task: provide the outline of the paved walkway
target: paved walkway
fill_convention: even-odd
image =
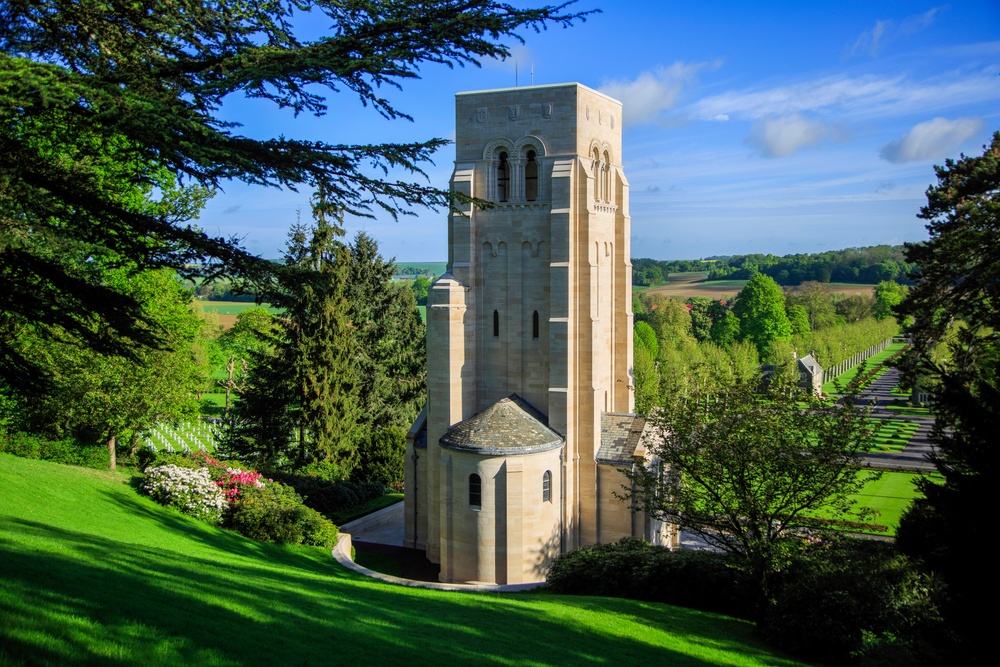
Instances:
[[[892,393],[892,389],[898,384],[901,375],[899,369],[889,368],[871,383],[859,396],[861,406],[868,406],[872,407],[871,418],[913,422],[919,425],[901,452],[872,452],[865,457],[866,462],[881,468],[893,468],[917,471],[931,471],[935,468],[928,458],[934,449],[930,439],[930,434],[934,424],[934,417],[900,415],[887,407],[900,397]]]

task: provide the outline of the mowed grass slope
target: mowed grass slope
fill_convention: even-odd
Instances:
[[[340,568],[324,549],[270,546],[194,521],[136,494],[123,476],[0,455],[0,664],[70,664],[75,663],[240,665],[245,664],[573,664],[798,665],[772,653],[751,637],[752,624],[721,616],[655,604],[615,599],[558,596],[544,593],[511,595],[450,593],[402,588],[376,582]]]

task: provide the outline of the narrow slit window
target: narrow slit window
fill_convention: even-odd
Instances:
[[[502,151],[499,155],[499,162],[497,166],[497,200],[501,202],[508,202],[509,194],[510,166],[508,162],[508,154]]]
[[[551,471],[547,471],[543,474],[542,485],[542,498],[543,502],[551,502]]]
[[[480,476],[477,474],[471,474],[469,477],[469,504],[471,507],[478,508],[482,506],[482,484]]]
[[[493,337],[499,337],[500,331],[500,322],[498,310],[494,310],[493,315]]]
[[[527,161],[525,165],[525,194],[527,201],[535,201],[538,196],[538,164],[536,160],[536,152],[530,149],[527,153]]]
[[[534,311],[532,317],[532,338],[535,339],[539,338],[539,316],[538,311]]]

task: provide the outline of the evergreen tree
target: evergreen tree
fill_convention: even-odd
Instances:
[[[1000,312],[1000,246],[996,241],[1000,232],[1000,132],[996,132],[982,156],[947,160],[943,167],[935,167],[938,183],[927,190],[927,203],[918,216],[928,221],[929,241],[907,246],[907,259],[919,265],[916,284],[898,310],[915,318],[910,331],[914,343],[905,365],[908,371],[937,380],[934,396],[936,420],[932,438],[938,449],[932,459],[944,479],[943,485],[926,478],[917,483],[922,494],[901,521],[897,543],[906,554],[918,556],[947,583],[946,621],[961,639],[953,654],[954,661],[972,664],[991,652],[992,622],[980,611],[993,605],[993,590],[988,584],[994,568],[992,553],[963,539],[981,532],[994,505],[1000,467],[995,437],[1000,427]],[[937,349],[943,341],[949,341],[950,354],[941,355]]]
[[[361,231],[350,246],[350,268],[346,294],[349,302],[350,316],[358,343],[359,371],[364,380],[360,388],[360,423],[372,430],[393,426],[409,426],[423,405],[426,376],[425,329],[416,306],[412,291],[393,282],[394,263],[381,257],[376,239]]]
[[[785,311],[785,299],[781,289],[773,279],[763,274],[757,273],[747,283],[737,297],[732,312],[738,317],[740,324],[740,339],[752,342],[757,348],[762,358],[767,358],[773,342],[777,340],[791,341],[792,328]]]
[[[341,477],[348,475],[354,464],[359,437],[361,378],[359,371],[359,350],[355,328],[351,321],[347,290],[350,273],[350,252],[340,239],[343,235],[338,209],[327,202],[321,191],[314,200],[315,224],[310,227],[297,223],[291,229],[277,288],[266,296],[271,303],[284,310],[284,331],[274,344],[274,353],[258,361],[237,411],[234,429],[227,442],[236,454],[255,457],[263,465],[288,465],[297,469],[310,465],[323,475]]]
[[[450,0],[414,5],[400,0],[208,3],[189,0],[161,3],[81,2],[70,0],[0,3],[0,376],[30,388],[31,370],[7,343],[21,325],[34,324],[72,331],[86,345],[125,354],[136,344],[154,347],[161,342],[141,316],[143,308],[124,292],[107,289],[91,271],[98,257],[144,270],[165,267],[192,273],[208,261],[251,279],[265,280],[271,266],[241,250],[235,241],[210,237],[189,223],[207,192],[230,180],[259,185],[317,190],[346,213],[371,216],[377,210],[396,215],[413,206],[447,206],[452,199],[446,190],[384,176],[390,169],[417,174],[445,139],[396,144],[358,145],[242,135],[222,111],[223,100],[242,96],[270,102],[293,113],[326,114],[326,93],[346,90],[389,120],[409,118],[381,93],[419,75],[420,64],[478,65],[480,59],[506,58],[510,53],[503,40],[518,39],[517,30],[571,24],[587,14],[567,12],[565,4],[524,10],[493,0]],[[133,186],[147,194],[163,191],[165,206],[141,206],[128,193]],[[162,184],[181,181],[196,185],[171,194]],[[310,35],[318,24],[330,27],[316,37]]]

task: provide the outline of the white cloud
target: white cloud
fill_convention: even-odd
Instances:
[[[700,70],[709,65],[705,63],[686,63],[678,61],[668,67],[659,66],[652,70],[643,72],[631,80],[617,80],[607,81],[600,87],[600,91],[623,102],[623,122],[627,124],[655,123],[662,120],[663,113],[674,107],[678,97],[685,86],[693,81]]]
[[[838,75],[765,88],[754,88],[730,91],[698,100],[683,111],[699,120],[713,120],[722,115],[739,118],[758,119],[807,112],[835,110],[849,116],[854,120],[890,117],[918,112],[933,113],[968,104],[997,101],[1000,97],[995,71],[990,70],[971,73],[951,72],[922,80],[910,80],[903,76],[888,77],[875,75],[852,77]]]
[[[758,120],[752,127],[750,134],[747,138],[747,143],[766,157],[784,157],[804,148],[816,145],[824,141],[838,138],[839,134],[836,130],[815,119],[809,119],[797,113],[788,116]]]
[[[899,36],[908,36],[916,33],[926,28],[933,23],[935,15],[943,8],[938,7],[917,15],[908,17],[898,22],[890,20],[877,20],[872,28],[861,33],[850,50],[850,55],[867,54],[871,56],[877,56],[883,45]]]
[[[897,163],[927,160],[943,157],[956,152],[962,143],[974,136],[983,128],[983,121],[978,118],[959,118],[954,120],[938,117],[914,126],[905,136],[884,146],[880,152],[881,157],[890,162]]]
[[[886,30],[891,22],[883,20],[878,20],[872,29],[864,31],[857,39],[851,51],[852,55],[863,52],[873,56],[877,55]]]

